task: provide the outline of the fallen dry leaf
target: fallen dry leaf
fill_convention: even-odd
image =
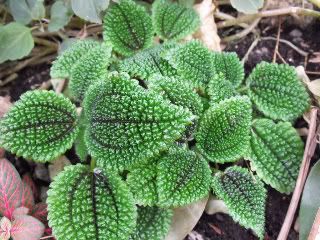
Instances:
[[[223,234],[222,230],[218,227],[212,224],[209,224],[209,225],[218,235],[222,235]]]
[[[4,116],[5,113],[9,111],[9,110],[12,106],[12,104],[10,100],[10,97],[8,96],[4,96],[6,97],[0,97],[0,118]]]
[[[311,63],[320,63],[320,52],[316,52],[312,54],[315,56],[308,61]]]
[[[199,30],[195,33],[193,34],[193,38],[201,40],[210,50],[217,51],[221,52],[221,48],[220,44],[221,40],[217,33],[217,27],[213,16],[213,12],[215,8],[215,6],[212,1],[213,0],[204,0],[200,3],[194,5],[194,8],[199,15],[200,19],[200,25]]]
[[[55,176],[59,174],[64,168],[64,167],[72,164],[70,163],[69,159],[65,156],[64,155],[53,161],[53,163],[48,166],[49,174],[51,180],[53,180]]]
[[[207,214],[212,215],[216,213],[223,213],[228,214],[228,209],[223,201],[218,199],[212,195],[210,195],[209,199],[206,206],[205,211]]]

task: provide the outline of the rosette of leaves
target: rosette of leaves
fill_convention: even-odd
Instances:
[[[156,0],[152,6],[152,16],[153,24],[155,31],[160,38],[165,39],[179,40],[194,32],[198,28],[200,24],[199,16],[194,9],[186,7],[177,3],[174,3],[169,0]]]
[[[76,109],[69,99],[65,98],[63,95],[57,94],[52,91],[36,90],[25,93],[22,95],[20,100],[16,103],[0,122],[0,145],[10,151],[25,158],[41,162],[49,161],[53,160],[62,154],[68,149],[71,148],[72,144],[76,137],[78,130]]]
[[[245,227],[253,229],[261,240],[264,236],[265,218],[265,213],[266,191],[260,181],[252,176],[248,171],[249,170],[236,166],[227,168],[224,172],[217,172],[213,178],[212,185],[214,193],[225,202],[230,214],[233,218],[235,220]]]
[[[252,115],[251,103],[248,97],[244,96],[237,96],[224,100],[215,106],[211,106],[205,113],[199,124],[199,128],[195,137],[197,142],[196,145],[197,148],[205,158],[211,161],[220,163],[229,162],[233,162],[243,157],[248,151],[250,144],[250,127]]]
[[[309,96],[302,82],[298,78],[294,68],[288,65],[262,62],[255,67],[247,80],[247,84],[249,88],[249,95],[250,97],[257,107],[264,115],[273,119],[277,119],[287,121],[291,121],[302,115],[307,110],[310,105],[310,101]]]
[[[111,44],[115,51],[125,56],[129,56],[132,55],[138,51],[149,47],[152,45],[153,33],[152,21],[151,18],[146,11],[144,7],[140,6],[132,0],[121,0],[110,6],[104,18],[104,22],[103,27],[104,28],[103,35],[105,40]]]
[[[280,192],[289,194],[293,191],[297,179],[304,150],[304,145],[299,135],[289,122],[283,122],[275,123],[271,120],[267,119],[258,119],[253,122],[251,133],[251,155],[250,159],[252,165],[259,177],[276,189]]]
[[[191,112],[184,108],[172,104],[153,92],[147,91],[138,84],[138,81],[132,80],[126,73],[112,73],[106,81],[100,82],[90,87],[84,100],[84,109],[88,124],[86,131],[85,138],[89,153],[97,160],[98,166],[109,168],[109,167],[120,170],[129,168],[130,166],[147,160],[169,147],[175,140],[179,139],[185,130],[187,125],[191,125],[194,117]]]
[[[138,209],[138,213],[137,224],[135,232],[131,236],[128,240],[163,240],[168,232],[172,219],[173,214],[173,210],[156,207],[147,207],[139,206]]]
[[[90,167],[78,164],[78,165],[66,167],[55,179],[52,183],[48,192],[48,199],[47,199],[49,214],[48,213],[49,224],[53,229],[53,234],[57,240],[92,239],[119,240],[127,240],[135,230],[136,218],[137,213],[132,196],[127,187],[120,177],[115,174],[98,169],[90,171]]]
[[[138,204],[146,206],[175,207],[186,205],[202,198],[207,195],[210,185],[210,179],[211,175],[209,165],[202,157],[198,156],[192,151],[178,147],[172,147],[165,153],[159,157],[154,158],[151,163],[139,166],[140,167],[135,168],[128,174],[127,181],[131,191]]]

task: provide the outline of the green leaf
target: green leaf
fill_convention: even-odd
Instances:
[[[50,22],[48,26],[48,30],[51,32],[53,32],[57,31],[67,25],[71,18],[73,14],[72,10],[64,2],[64,1],[60,0],[62,1],[57,1],[52,5],[51,10]]]
[[[116,3],[109,8],[104,18],[103,31],[104,40],[111,43],[115,51],[123,55],[128,56],[132,55],[136,52],[143,49],[150,47],[152,45],[153,33],[152,22],[151,18],[146,11],[145,8],[137,4],[131,0],[120,0],[119,3]]]
[[[227,80],[231,83],[234,88],[238,87],[242,82],[244,78],[244,68],[243,63],[241,63],[236,53],[232,52],[214,52],[213,55],[215,71],[218,72],[216,73],[220,72],[224,74],[226,79]]]
[[[259,9],[263,7],[264,1],[265,0],[230,0],[232,6],[238,10],[239,11],[244,13],[249,14],[257,13]]]
[[[130,240],[163,240],[168,232],[172,220],[173,212],[171,209],[166,209],[155,207],[146,207],[140,206],[142,207],[138,207],[138,212],[137,225],[135,233],[131,235]]]
[[[79,239],[127,240],[134,230],[136,222],[136,208],[133,202],[133,198],[127,187],[120,177],[113,173],[108,173],[96,168],[93,172],[89,172],[89,167],[78,164],[78,165],[66,167],[54,180],[51,184],[47,199],[49,224],[53,231],[53,235],[59,240],[72,240]]]
[[[71,94],[78,99],[81,100],[84,98],[85,93],[90,85],[100,80],[104,80],[107,78],[108,68],[110,61],[112,48],[104,44],[95,47],[90,49],[78,62],[73,65],[70,75],[70,79],[69,86]]]
[[[316,215],[319,210],[320,206],[320,190],[319,186],[320,178],[320,161],[318,161],[312,168],[305,185],[301,201],[299,216],[299,221],[300,225],[299,232],[299,239],[304,240],[308,239],[308,237],[315,219]]]
[[[227,168],[224,172],[217,172],[213,178],[212,186],[215,193],[218,197],[223,200],[228,208],[229,212],[233,219],[243,226],[254,230],[260,239],[264,238],[265,216],[266,191],[261,183],[258,179],[254,179],[252,175],[247,171],[249,170],[236,166]]]
[[[87,129],[85,138],[89,152],[97,161],[98,166],[105,167],[109,167],[120,170],[127,168],[136,163],[145,161],[157,154],[161,151],[167,149],[171,143],[180,138],[186,127],[192,123],[193,117],[189,111],[165,101],[155,93],[149,92],[139,86],[137,81],[133,80],[125,73],[112,73],[106,81],[100,82],[90,87],[84,100],[84,109],[89,125]]]
[[[9,0],[9,4],[10,12],[13,16],[15,21],[25,25],[31,22],[31,20],[40,20],[45,17],[45,9],[43,0]]]
[[[194,32],[200,26],[200,21],[199,17],[193,8],[189,8],[184,6],[177,3],[174,3],[169,0],[156,0],[152,6],[152,12],[153,12],[152,16],[153,24],[155,31],[160,38],[165,39],[170,39],[177,40],[181,39]]]
[[[254,121],[252,125],[251,150],[251,164],[256,171],[259,177],[274,188],[283,193],[289,193],[293,191],[298,176],[300,165],[302,160],[304,149],[304,145],[299,135],[289,122],[280,122],[276,124],[272,120],[266,119],[259,119]]]
[[[72,9],[76,15],[85,20],[88,21],[96,23],[102,23],[102,18],[101,16],[103,11],[106,10],[109,4],[109,0],[71,0],[71,5]]]
[[[211,161],[220,163],[229,162],[233,162],[244,156],[248,151],[250,144],[250,127],[252,116],[252,112],[250,100],[245,96],[237,96],[224,100],[217,105],[209,108],[199,123],[199,129],[195,137],[197,142],[196,145],[197,148],[205,158]]]
[[[64,51],[63,52],[52,64],[51,71],[50,69],[50,74],[51,78],[69,78],[71,75],[72,70],[74,66],[84,58],[89,51],[100,45],[99,42],[91,40],[81,40],[83,41],[78,41],[75,43],[69,48]]]
[[[186,205],[202,198],[208,194],[210,182],[211,172],[208,163],[191,151],[177,147],[173,147],[168,150],[168,152],[159,157],[153,159],[151,163],[139,166],[131,171],[128,175],[127,182],[138,204],[151,206],[156,205],[162,207],[173,207]]]
[[[213,64],[213,59],[210,51],[199,41],[193,40],[179,47],[169,50],[164,56],[175,69],[177,69],[178,74],[184,79],[189,80],[195,87],[204,88],[209,81],[215,74],[215,70]]]
[[[250,75],[247,81],[247,84],[249,88],[249,94],[252,100],[256,105],[258,109],[268,117],[286,121],[291,121],[302,115],[310,106],[310,98],[302,82],[298,78],[294,68],[288,65],[263,62],[256,66]]]
[[[224,100],[232,97],[237,95],[235,90],[231,83],[226,79],[225,75],[221,72],[217,74],[209,81],[207,91],[210,98],[210,102],[209,102],[211,106],[214,106]]]
[[[32,37],[30,28],[24,26],[17,22],[13,22],[1,27],[0,36],[0,64],[8,60],[14,60],[19,59],[26,56],[30,53],[34,46],[34,42]]]
[[[80,158],[81,162],[86,162],[88,155],[88,150],[85,141],[85,132],[87,124],[84,112],[82,112],[80,116],[79,123],[79,132],[77,137],[75,141],[75,151],[79,158]]]
[[[62,95],[58,95],[52,91],[34,90],[36,91],[30,91],[22,95],[20,100],[15,104],[5,116],[0,123],[0,145],[6,149],[14,153],[27,159],[32,159],[36,161],[43,162],[53,160],[62,154],[68,149],[71,148],[72,144],[76,137],[78,131],[77,122],[77,115],[75,106],[70,101]]]
[[[176,70],[169,64],[167,60],[163,59],[161,56],[165,50],[170,49],[177,45],[169,43],[171,44],[156,45],[156,46],[139,52],[133,56],[125,59],[119,64],[120,71],[123,71],[129,73],[131,77],[136,77],[147,80],[152,74],[160,74],[164,76],[173,76],[177,75]]]

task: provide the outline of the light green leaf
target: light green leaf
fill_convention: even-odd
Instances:
[[[137,214],[132,195],[125,184],[118,175],[101,170],[96,168],[92,171],[86,166],[78,164],[74,166],[67,166],[54,180],[51,184],[47,200],[49,225],[53,230],[53,234],[57,240],[86,240],[90,239],[109,240],[128,240],[129,236],[134,232]]]
[[[262,8],[264,3],[264,0],[229,0],[231,1],[231,5],[239,11],[244,13],[249,14],[257,13],[258,11],[258,9]]]
[[[250,143],[250,127],[252,116],[251,102],[247,96],[237,96],[225,100],[214,106],[210,107],[204,115],[199,124],[199,129],[195,136],[196,140],[196,147],[205,158],[211,161],[220,163],[229,162],[233,162],[245,156],[245,155],[249,149]]]
[[[137,81],[132,79],[125,73],[112,73],[106,80],[93,85],[88,90],[84,100],[84,108],[88,123],[85,139],[88,147],[89,152],[97,161],[98,166],[117,169],[125,169],[136,163],[143,162],[169,147],[174,141],[180,138],[186,127],[192,123],[193,115],[187,110],[170,103],[157,94],[148,91],[140,86]]]
[[[109,0],[71,0],[71,5],[73,10],[76,15],[85,20],[88,21],[96,23],[102,23],[102,18],[101,16],[103,11],[106,10],[109,4]]]
[[[214,192],[219,198],[223,200],[228,208],[230,214],[234,220],[238,222],[243,226],[254,230],[260,239],[263,239],[265,230],[265,214],[266,192],[264,188],[263,183],[256,179],[247,171],[249,170],[236,166],[227,168],[224,172],[217,172],[213,178],[212,185]]]
[[[65,26],[70,20],[73,14],[72,10],[63,2],[65,1],[57,1],[52,5],[51,10],[50,22],[48,26],[48,30],[51,32],[57,31]]]
[[[10,11],[16,21],[26,25],[27,24],[31,22],[31,20],[39,20],[45,17],[45,9],[44,5],[43,0],[9,0],[9,5]]]
[[[5,116],[0,123],[0,145],[6,149],[14,153],[27,159],[32,159],[41,162],[53,160],[62,154],[71,147],[76,137],[78,130],[76,109],[69,99],[65,98],[63,95],[59,95],[52,91],[34,90],[36,91],[30,91],[22,95],[20,100],[15,103],[15,104]]]
[[[320,190],[319,186],[320,178],[320,161],[318,161],[312,168],[305,185],[301,201],[299,216],[299,221],[300,225],[299,232],[299,240],[307,240],[313,224],[317,213],[320,207]]]
[[[34,47],[34,41],[32,37],[30,28],[28,28],[16,22],[12,22],[2,27],[0,33],[0,64],[8,60],[16,60],[28,55]]]
[[[135,233],[130,236],[129,240],[163,240],[166,235],[167,234],[172,220],[173,212],[171,209],[165,209],[157,207],[146,207],[140,206],[142,207],[138,207],[138,214],[137,225]]]
[[[259,119],[254,121],[252,125],[251,150],[251,164],[256,171],[259,177],[274,188],[283,193],[289,193],[293,191],[298,176],[300,165],[302,160],[304,149],[304,145],[299,135],[289,122],[280,122],[276,124],[272,120],[266,119]]]
[[[82,112],[79,121],[79,132],[76,139],[74,144],[75,146],[75,151],[78,156],[79,157],[81,162],[85,163],[89,154],[88,155],[88,150],[86,145],[84,137],[85,136],[86,124],[87,126],[85,115],[84,117],[84,112]]]
[[[152,22],[151,18],[144,8],[136,3],[132,0],[120,0],[109,8],[104,18],[103,31],[104,40],[108,42],[113,46],[114,50],[123,55],[128,56],[132,55],[136,52],[140,50],[148,48],[152,45],[153,33]]]

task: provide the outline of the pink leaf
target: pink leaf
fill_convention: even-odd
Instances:
[[[26,183],[31,189],[34,197],[34,199],[38,199],[39,197],[39,193],[38,189],[31,176],[29,175],[31,174],[24,174],[22,178],[22,181]]]
[[[42,222],[42,223],[46,224],[47,222],[47,213],[48,215],[47,208],[47,204],[45,203],[40,202],[34,206],[33,207],[30,212],[30,215],[36,218]]]
[[[22,193],[22,182],[20,177],[18,173],[12,164],[6,159],[2,158],[0,161],[0,214],[12,220],[12,214],[15,208],[19,207],[21,203]]]
[[[29,211],[29,209],[25,207],[20,207],[18,208],[13,211],[13,218],[15,219],[19,217],[19,216],[28,215]]]
[[[9,219],[5,217],[3,217],[0,221],[0,239],[3,240],[8,240],[10,237],[10,231],[12,227],[11,223]]]
[[[34,197],[32,191],[30,187],[27,183],[23,182],[22,181],[23,189],[23,190],[21,202],[21,206],[27,207],[27,208],[31,209],[34,205],[35,204],[34,201]]]
[[[31,216],[25,215],[23,216],[19,216],[13,221],[12,226],[10,233],[13,240],[39,240],[39,238],[43,235],[45,227],[40,221],[33,217]]]

